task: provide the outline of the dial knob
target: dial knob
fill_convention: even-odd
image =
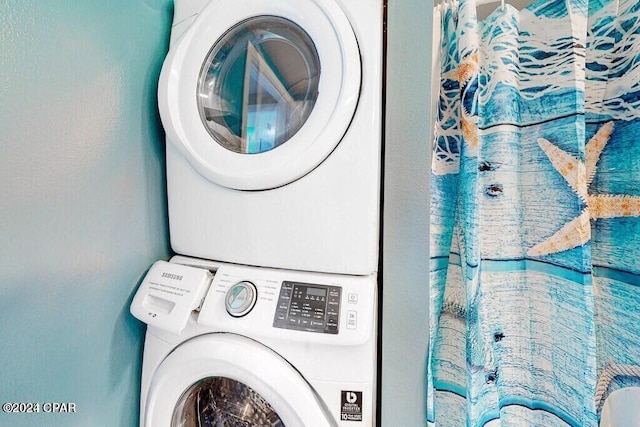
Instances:
[[[257,299],[257,290],[254,284],[248,281],[241,281],[230,288],[226,294],[225,303],[227,312],[232,316],[237,317],[241,317],[249,313],[253,308]]]

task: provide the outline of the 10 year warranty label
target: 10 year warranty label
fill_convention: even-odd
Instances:
[[[72,402],[47,402],[43,403],[25,402],[6,402],[2,404],[2,412],[9,413],[76,413],[76,404]]]
[[[362,421],[362,392],[358,391],[341,391],[341,421]]]

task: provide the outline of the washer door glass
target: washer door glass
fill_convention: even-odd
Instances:
[[[317,99],[320,73],[320,62],[317,50],[310,36],[298,25],[285,18],[273,16],[261,16],[248,19],[234,26],[215,43],[204,63],[198,81],[197,101],[200,117],[208,132],[218,144],[236,153],[249,154],[262,153],[273,149],[289,140],[303,125],[309,116]]]
[[[208,377],[194,384],[183,393],[173,413],[171,427],[241,427],[262,426],[285,427],[278,415],[269,403],[260,395],[252,389],[241,382],[225,377]]]

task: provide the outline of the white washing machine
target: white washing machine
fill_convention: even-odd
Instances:
[[[240,264],[334,273],[368,275],[377,270],[379,232],[383,48],[383,0],[176,0],[170,48],[159,79],[159,108],[167,136],[167,175],[171,247],[179,254]]]
[[[133,300],[131,310],[136,317],[148,324],[144,349],[141,394],[141,427],[262,426],[312,427],[339,426],[373,426],[375,413],[376,323],[376,277],[307,273],[215,263],[177,256],[170,263],[159,261],[151,268]],[[215,271],[212,281],[210,271]]]

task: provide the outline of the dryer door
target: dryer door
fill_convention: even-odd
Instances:
[[[232,334],[215,333],[196,337],[182,344],[165,359],[154,374],[147,397],[144,423],[145,427],[166,426],[176,427],[217,426],[336,426],[335,422],[322,402],[304,378],[283,358],[268,348],[250,339]]]
[[[321,163],[337,146],[350,124],[358,102],[361,80],[361,63],[355,35],[346,16],[335,0],[270,0],[212,0],[201,12],[188,30],[170,48],[161,73],[158,96],[160,113],[168,138],[203,176],[222,186],[244,190],[265,190],[285,185],[305,175]]]

